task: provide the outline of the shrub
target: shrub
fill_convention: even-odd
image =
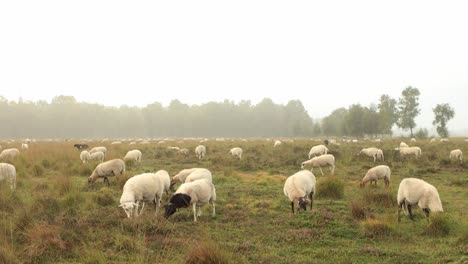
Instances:
[[[55,257],[60,255],[60,252],[65,250],[66,248],[65,242],[61,239],[60,234],[60,227],[44,224],[36,224],[26,231],[26,245],[25,249],[27,257],[34,261],[31,262],[38,262],[37,259],[41,257]]]
[[[387,190],[376,190],[368,189],[364,191],[363,199],[366,204],[372,204],[388,208],[397,206],[396,199],[395,195]]]
[[[195,245],[189,252],[185,261],[186,264],[216,264],[229,263],[229,256],[223,251],[218,247],[212,243],[202,242],[197,243]]]
[[[351,214],[353,218],[353,219],[360,220],[367,218],[367,214],[366,209],[362,203],[357,201],[353,201],[351,204]]]
[[[59,177],[55,177],[55,185],[60,195],[63,195],[70,192],[72,188],[72,184],[70,178],[65,176],[57,176]]]
[[[415,137],[419,139],[424,139],[428,138],[428,130],[425,128],[421,128],[417,130],[415,134]]]
[[[44,169],[41,165],[37,164],[35,164],[32,169],[32,175],[35,176],[39,177],[43,175],[44,173]]]
[[[51,164],[49,160],[45,159],[41,161],[41,163],[43,167],[47,169],[48,168],[50,168]]]
[[[116,203],[112,194],[110,191],[107,191],[103,189],[99,193],[95,194],[94,199],[96,203],[102,206],[115,205]]]
[[[12,248],[7,244],[0,244],[0,263],[4,263],[13,264],[20,263],[16,257],[14,253],[14,249]]]
[[[321,198],[325,198],[340,199],[344,197],[344,185],[343,181],[335,177],[328,177],[323,180],[318,182],[317,185],[317,197]]]
[[[449,234],[451,229],[451,224],[449,219],[446,215],[439,213],[435,214],[431,214],[429,223],[423,232],[427,235],[434,236],[445,236]]]
[[[394,234],[394,231],[389,224],[380,220],[374,219],[368,219],[362,223],[362,227],[364,232],[364,235],[370,238],[381,238],[391,236]]]

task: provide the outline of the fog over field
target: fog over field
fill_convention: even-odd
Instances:
[[[0,95],[9,100],[51,101],[53,97],[60,95],[74,96],[77,101],[114,106],[126,105],[143,107],[156,101],[166,106],[174,99],[190,105],[228,99],[237,102],[248,100],[257,105],[263,98],[271,98],[275,103],[284,104],[291,100],[300,99],[308,113],[314,120],[324,118],[337,108],[359,103],[365,107],[376,102],[383,93],[397,99],[404,87],[411,86],[420,89],[420,114],[416,119],[417,127],[427,128],[434,135],[432,108],[438,103],[449,103],[455,110],[455,116],[448,124],[451,135],[468,135],[468,108],[464,105],[468,94],[468,37],[465,33],[468,22],[466,1],[453,1],[447,3],[420,1],[393,1],[387,4],[370,1],[337,1],[320,3],[305,1],[292,3],[284,1],[238,1],[223,4],[218,1],[146,2],[136,4],[122,1],[84,1],[74,2],[52,1],[0,2]]]

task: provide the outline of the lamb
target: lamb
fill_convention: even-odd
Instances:
[[[202,145],[198,145],[195,149],[195,153],[197,157],[197,158],[201,160],[206,154],[206,147]]]
[[[284,194],[288,197],[291,202],[292,213],[295,214],[294,205],[297,202],[298,212],[301,208],[306,212],[307,199],[306,201],[307,195],[310,199],[310,208],[312,211],[313,203],[313,196],[315,192],[316,179],[312,172],[306,170],[302,170],[290,176],[289,176],[285,182],[283,190]]]
[[[318,146],[313,146],[310,150],[308,156],[309,159],[311,159],[312,155],[315,156],[324,155],[322,154],[327,154],[328,150],[328,148],[324,145],[316,145]]]
[[[10,164],[6,163],[0,163],[0,181],[5,181],[8,183],[9,183],[11,191],[14,191],[16,188],[16,170],[14,166]]]
[[[215,187],[212,182],[205,179],[201,179],[192,182],[188,182],[184,183],[177,189],[175,193],[170,200],[170,202],[164,206],[165,210],[165,217],[168,218],[176,212],[178,208],[185,208],[191,205],[193,206],[194,222],[197,222],[197,217],[201,217],[201,207],[206,204],[210,203],[212,210],[212,216],[215,217],[215,208],[216,192]]]
[[[455,149],[457,150],[453,150],[450,152],[449,159],[451,159],[455,158],[455,159],[460,161],[460,164],[463,163],[463,154],[461,150],[459,149]]]
[[[86,162],[87,164],[90,158],[90,154],[87,150],[83,150],[80,154],[80,157],[81,161],[85,164]]]
[[[189,150],[186,148],[182,148],[184,149],[180,149],[179,152],[180,153],[184,155],[188,155],[189,154]]]
[[[230,149],[230,154],[239,158],[239,160],[241,159],[243,151],[240,147],[237,147]]]
[[[365,155],[369,157],[372,157],[374,162],[378,159],[381,160],[383,160],[383,151],[380,149],[373,147],[369,148],[365,148],[360,151],[358,155],[364,154]]]
[[[4,149],[0,154],[0,161],[11,161],[20,153],[18,149],[16,148],[12,148],[8,149]]]
[[[366,174],[362,180],[361,181],[360,186],[361,188],[365,187],[366,183],[370,181],[371,183],[374,182],[376,186],[377,184],[377,180],[383,178],[386,186],[388,187],[390,183],[390,181],[391,171],[389,167],[385,165],[379,165],[368,170]]]
[[[301,165],[301,169],[302,169],[307,165],[311,165],[313,171],[313,168],[319,167],[320,170],[322,174],[322,176],[324,175],[322,170],[321,167],[329,165],[332,176],[334,174],[335,166],[335,159],[333,155],[329,154],[325,154],[317,157],[315,157],[307,161],[304,161]]]
[[[99,164],[88,178],[88,182],[89,184],[93,183],[99,178],[104,178],[104,183],[108,183],[107,184],[108,187],[109,185],[108,177],[114,176],[119,177],[123,176],[125,173],[125,164],[123,160],[119,159],[114,159]]]
[[[400,154],[401,157],[405,157],[408,156],[413,155],[417,158],[419,158],[421,156],[422,152],[420,148],[418,147],[404,147],[403,148],[399,148],[395,149],[398,150]]]
[[[100,147],[95,147],[90,150],[89,153],[91,154],[95,152],[100,151],[104,153],[105,155],[107,151],[107,148],[102,146],[98,146]]]
[[[141,163],[142,152],[140,150],[134,149],[136,150],[131,150],[127,152],[123,160],[126,162],[131,160],[138,163]]]
[[[29,147],[27,143],[22,143],[21,148],[22,149],[26,150],[30,148]]]
[[[92,161],[99,161],[97,162],[102,163],[104,161],[105,155],[103,152],[99,151],[95,152],[91,154],[90,155],[88,160],[89,162]]]
[[[129,218],[133,216],[137,217],[142,214],[146,201],[155,203],[156,210],[155,217],[159,211],[161,200],[164,192],[168,192],[170,185],[170,178],[168,172],[164,170],[160,170],[155,173],[146,173],[134,176],[127,180],[123,188],[123,192],[120,201],[120,207],[122,207]],[[138,212],[138,208],[142,201],[142,206],[140,212]]]
[[[277,140],[274,142],[274,147],[280,146],[282,143],[281,141]]]
[[[442,204],[437,190],[434,186],[420,179],[412,178],[404,178],[400,183],[398,191],[397,200],[399,209],[398,210],[398,220],[400,223],[400,214],[402,209],[410,214],[410,219],[413,220],[412,210],[412,206],[417,204],[424,212],[427,218],[430,212],[443,212]]]
[[[176,175],[172,178],[171,182],[171,186],[172,186],[178,182],[182,183],[189,182],[201,179],[205,179],[211,182],[212,180],[212,176],[211,172],[207,169],[203,168],[192,168],[190,169],[186,169],[182,170]]]

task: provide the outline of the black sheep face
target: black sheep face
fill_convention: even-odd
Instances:
[[[165,218],[167,218],[174,214],[177,210],[177,209],[173,204],[169,203],[164,206],[165,210]]]
[[[182,194],[178,193],[180,194],[176,194],[170,199],[170,203],[164,206],[165,210],[165,217],[167,218],[174,214],[177,210],[177,208],[184,208],[189,206],[190,204],[191,198],[188,194]]]
[[[306,199],[302,198],[300,198],[299,201],[299,208],[304,210],[305,212],[306,210],[307,206],[307,202]]]

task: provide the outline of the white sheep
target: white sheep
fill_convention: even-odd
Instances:
[[[104,153],[105,155],[107,151],[107,148],[103,146],[98,146],[100,147],[95,147],[90,150],[89,153],[91,154],[95,152],[100,151]]]
[[[449,142],[449,139],[445,138],[441,139],[440,138],[440,142],[445,143]]]
[[[379,165],[368,170],[367,172],[361,181],[360,186],[361,188],[365,187],[366,183],[370,181],[371,183],[374,182],[376,186],[377,184],[377,180],[380,179],[384,179],[385,185],[389,187],[390,181],[391,171],[389,167],[385,165]]]
[[[377,155],[377,159],[378,159],[382,161],[384,161],[384,154],[382,150],[380,149],[378,149]]]
[[[422,154],[422,152],[420,148],[418,147],[404,147],[402,148],[397,148],[395,149],[399,151],[401,157],[411,156],[413,155],[417,158],[419,158]]]
[[[410,141],[411,142],[416,142],[416,139],[415,138],[411,138]]]
[[[198,145],[195,149],[195,153],[197,157],[197,158],[201,160],[206,154],[206,147],[203,145]]]
[[[146,202],[154,202],[156,207],[155,216],[156,216],[159,210],[162,197],[164,192],[168,193],[170,186],[170,178],[168,172],[164,170],[160,170],[155,173],[146,173],[134,176],[127,180],[123,188],[123,192],[120,201],[120,205],[124,210],[128,218],[141,215],[143,211]],[[140,212],[138,212],[138,208],[142,201],[142,206]]]
[[[191,182],[183,183],[176,191],[174,195],[171,197],[170,202],[165,206],[165,217],[167,218],[176,212],[178,208],[185,208],[191,205],[193,206],[194,222],[197,222],[197,217],[201,217],[201,207],[206,204],[210,203],[212,210],[212,216],[215,217],[215,208],[216,192],[215,187],[212,182],[205,179],[201,179]]]
[[[420,179],[412,178],[404,178],[401,182],[399,186],[397,198],[398,208],[398,221],[400,221],[400,215],[402,208],[406,213],[408,212],[410,216],[410,219],[413,219],[412,210],[412,206],[417,204],[424,212],[428,218],[430,212],[443,212],[442,204],[437,190],[434,186]]]
[[[15,157],[19,155],[20,152],[19,151],[17,148],[12,148],[8,149],[4,149],[0,154],[0,161],[12,161]]]
[[[281,141],[277,140],[274,142],[274,147],[280,146],[282,143]]]
[[[294,204],[297,203],[298,211],[302,209],[306,212],[307,199],[307,195],[310,199],[310,208],[312,211],[313,203],[313,196],[315,192],[316,179],[312,172],[306,170],[302,170],[288,177],[285,182],[283,190],[284,194],[290,199],[292,212],[295,215]]]
[[[456,149],[451,151],[449,157],[450,159],[454,159],[459,160],[460,163],[463,163],[463,154],[461,150],[460,149]]]
[[[208,169],[204,168],[192,168],[190,169],[186,169],[182,170],[172,178],[171,182],[171,186],[172,186],[178,182],[182,183],[189,182],[201,179],[205,179],[211,181],[212,181],[212,174]]]
[[[374,163],[377,159],[382,160],[383,158],[383,151],[377,148],[373,147],[369,148],[365,148],[360,151],[358,155],[364,154],[365,155],[372,158],[373,158]]]
[[[179,147],[175,147],[169,146],[168,145],[167,150],[172,151],[172,150],[176,151],[180,151],[180,148]]]
[[[430,143],[435,143],[436,141],[435,137],[434,139],[433,137],[430,141]]]
[[[110,143],[112,144],[110,145],[119,145],[123,143],[120,141],[115,141]]]
[[[240,147],[237,147],[230,149],[230,154],[239,158],[240,159],[241,159],[243,151]]]
[[[399,146],[399,148],[409,147],[405,142],[401,142]]]
[[[109,187],[109,185],[108,177],[114,176],[119,177],[123,176],[125,173],[125,164],[123,160],[119,159],[114,159],[98,164],[92,173],[88,178],[88,183],[93,183],[99,178],[104,178],[104,182],[105,184],[106,182]]]
[[[310,150],[308,156],[308,157],[310,160],[312,156],[317,156],[325,154],[327,154],[328,150],[328,148],[324,145],[316,145],[318,146],[313,146]]]
[[[21,145],[21,149],[27,150],[28,148],[29,150],[29,145],[26,143],[22,143]]]
[[[141,163],[142,153],[140,150],[135,149],[127,152],[123,160],[126,162],[131,160],[137,163]]]
[[[84,164],[89,162],[90,157],[90,153],[86,150],[83,150],[80,154],[80,159]]]
[[[105,155],[103,152],[99,151],[93,153],[91,153],[88,160],[89,162],[94,161],[99,161],[97,162],[102,163],[104,161]]]
[[[186,148],[182,148],[184,149],[180,149],[179,152],[180,153],[184,155],[188,155],[189,154],[189,150]]]
[[[333,155],[329,154],[325,154],[325,155],[318,156],[311,159],[307,161],[304,161],[301,165],[301,169],[303,169],[306,165],[310,165],[312,166],[312,170],[317,167],[319,168],[323,176],[324,174],[321,168],[321,167],[328,166],[330,167],[330,170],[332,175],[334,174],[335,166],[335,159]]]
[[[10,164],[6,163],[0,163],[0,181],[6,181],[10,186],[11,191],[14,191],[16,188],[16,170],[14,166]]]

